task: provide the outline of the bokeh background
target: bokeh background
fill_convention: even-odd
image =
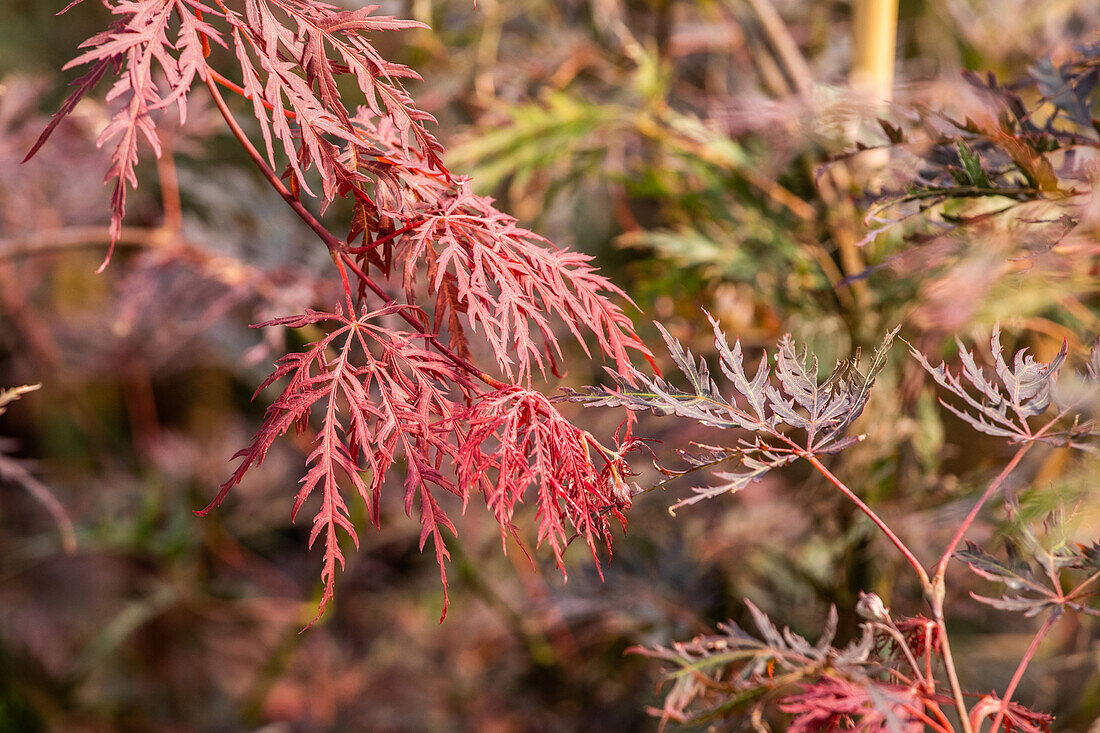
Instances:
[[[306,549],[309,523],[290,524],[289,510],[310,437],[285,438],[219,511],[198,518],[264,414],[266,396],[250,399],[275,358],[303,343],[300,334],[249,329],[249,324],[336,300],[324,250],[252,169],[197,92],[187,128],[166,127],[165,157],[143,166],[118,252],[105,274],[93,274],[105,250],[108,161],[93,145],[110,112],[100,98],[85,100],[32,163],[19,164],[78,72],[60,70],[81,41],[106,26],[107,11],[89,1],[57,19],[54,0],[0,0],[0,386],[42,383],[0,418],[0,731],[548,731],[656,729],[646,707],[660,705],[657,665],[624,650],[694,636],[729,618],[744,619],[744,597],[813,638],[830,603],[840,607],[843,635],[854,633],[857,591],[874,590],[902,614],[922,612],[919,589],[869,525],[823,483],[796,468],[728,497],[668,515],[683,487],[639,495],[601,581],[589,556],[573,548],[565,584],[545,552],[500,552],[500,529],[474,508],[461,518],[451,548],[451,609],[444,624],[435,559],[417,552],[418,528],[392,496],[379,531],[364,525],[327,616],[304,634],[319,595],[319,558]],[[520,220],[558,243],[590,252],[637,303],[639,328],[659,353],[654,318],[703,355],[709,352],[705,307],[752,351],[790,331],[829,364],[895,326],[933,357],[951,357],[954,333],[981,346],[997,322],[1011,344],[1049,358],[1066,338],[1073,359],[1082,360],[1100,327],[1095,227],[1066,244],[1028,226],[1033,211],[942,235],[922,217],[862,245],[873,192],[922,174],[904,155],[872,153],[822,170],[821,163],[862,141],[882,143],[873,118],[900,114],[879,99],[969,113],[982,105],[961,71],[993,72],[1029,100],[1028,68],[1098,39],[1100,5],[1082,0],[902,0],[895,68],[859,67],[851,3],[782,0],[459,0],[384,2],[383,12],[425,21],[434,28],[379,38],[383,52],[424,75],[409,90],[437,118],[450,169],[468,174]],[[929,560],[1006,451],[999,441],[978,437],[940,409],[918,366],[897,347],[859,429],[869,438],[833,465]],[[1065,619],[1045,643],[1017,697],[1057,716],[1056,729],[1083,732],[1100,713],[1100,645],[1096,620]],[[1034,630],[1032,621],[993,612],[966,597],[981,581],[959,570],[949,610],[965,685],[974,690],[1002,689]],[[1071,539],[1097,539],[1096,462],[1052,449],[1033,453],[1018,487],[1030,517],[1061,509]],[[652,417],[637,428],[664,457],[706,432]],[[608,434],[622,415],[565,407],[587,429]],[[595,384],[602,373],[576,352],[562,385]],[[974,534],[996,546],[999,527],[993,514]],[[642,487],[659,478],[641,462]]]

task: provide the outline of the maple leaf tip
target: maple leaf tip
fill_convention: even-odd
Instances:
[[[222,496],[218,496],[202,509],[192,510],[194,515],[201,517],[206,517],[211,511],[219,506],[222,498]]]
[[[110,262],[117,242],[121,234],[121,222],[113,219],[109,229],[110,243],[104,259],[95,271],[95,274],[102,274],[106,269]]]

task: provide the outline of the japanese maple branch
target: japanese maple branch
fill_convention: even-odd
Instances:
[[[264,176],[276,191],[305,223],[319,236],[334,257],[339,255],[345,246],[323,226],[286,187],[274,171],[268,166],[238,123],[217,88],[212,76],[208,75],[205,82],[219,110],[231,131]]]
[[[954,733],[954,728],[937,703],[934,700],[930,699],[925,701],[926,708],[931,710],[938,720],[942,725],[943,729],[950,733]],[[928,679],[932,679],[930,668],[929,666]]]
[[[1100,577],[1100,570],[1098,570],[1077,586],[1072,592],[1068,594],[1067,599],[1072,599],[1077,598],[1083,595],[1085,589]]]
[[[471,362],[453,351],[439,340],[437,335],[429,331],[404,309],[398,312],[405,320],[428,339],[437,350],[459,367],[488,385],[496,389],[503,389],[509,385],[482,371]],[[345,265],[388,305],[393,305],[397,302],[391,297],[360,268],[346,252],[341,252],[340,257]]]
[[[942,575],[937,573],[937,581],[934,586],[923,567],[908,548],[884,522],[842,482],[834,475],[812,454],[805,454],[806,459],[876,524],[898,548],[914,568],[920,578],[925,595],[929,598],[934,620],[940,632],[945,667],[954,702],[962,725],[964,733],[974,733],[968,716],[968,712],[954,663],[947,633],[943,610],[943,601],[944,597]],[[1002,483],[1007,472],[994,483]]]
[[[940,632],[945,667],[955,702],[965,733],[974,733],[966,707],[954,662],[947,631],[944,610],[945,588],[944,583],[947,565],[966,532],[976,519],[981,509],[993,494],[1002,486],[1009,475],[1015,469],[1034,443],[1064,415],[1064,410],[1035,433],[1029,435],[1029,439],[1016,453],[1010,461],[994,479],[959,527],[939,561],[937,565],[933,586],[926,590],[932,610],[933,618]],[[998,722],[1003,715],[1004,707],[998,716]]]
[[[941,584],[946,571],[946,567],[955,550],[962,540],[966,532],[975,520],[981,509],[988,500],[1001,486],[1023,457],[1037,441],[1065,415],[1067,411],[1063,410],[1032,435],[1029,430],[1028,440],[1018,451],[985,491],[960,526],[937,564],[936,581]],[[1025,420],[1024,425],[1028,427]]]
[[[329,250],[334,260],[341,260],[350,269],[387,305],[392,305],[396,302],[372,279],[356,266],[347,253],[346,245],[329,232],[304,206],[290,191],[263,158],[239,125],[219,91],[213,77],[207,74],[205,82],[219,111],[235,137],[270,184],[296,213],[318,236]],[[495,389],[501,389],[507,385],[480,370],[469,361],[455,353],[424,327],[413,315],[401,309],[399,315],[430,341],[434,347],[455,364]]]
[[[946,568],[955,550],[961,542],[966,532],[975,520],[979,512],[991,496],[1001,487],[1008,476],[1016,467],[1034,443],[1029,441],[1021,447],[992,482],[970,511],[959,527],[940,559],[937,565],[935,578],[937,583],[942,583]]]
[[[877,514],[866,504],[848,487],[825,467],[813,453],[803,452],[803,457],[807,460],[828,480],[864,513],[887,537],[898,549],[917,573],[924,588],[930,587],[930,582],[927,572],[907,546]]]
[[[945,668],[954,701],[965,733],[973,733],[973,729],[957,674],[947,630],[944,609],[946,567],[956,548],[986,502],[1001,486],[1033,444],[1029,441],[1019,449],[1012,459],[991,483],[959,527],[937,565],[933,584],[925,589],[932,611],[932,615],[940,634]]]
[[[363,254],[372,250],[390,241],[399,236],[408,232],[426,222],[428,220],[420,217],[408,223],[404,226],[381,237],[367,243],[363,247],[349,248],[346,251],[350,254]]]
[[[946,626],[943,608],[944,593],[942,582],[936,588],[938,592],[929,593],[932,607],[933,619],[939,631],[944,665],[953,699],[964,733],[974,733],[968,715],[968,711],[954,661]]]
[[[875,624],[889,633],[903,653],[915,674],[918,681],[931,693],[934,684],[931,678],[925,678],[920,666],[912,652],[904,637],[893,621],[887,616],[885,622]]]
[[[1001,699],[999,708],[990,730],[993,733],[997,731],[1007,710],[1013,695],[1025,671],[1042,641],[1061,615],[1060,607],[1049,615],[1036,634],[1020,662]]]
[[[937,733],[952,733],[951,729],[934,720],[921,710],[909,704],[902,706],[906,711],[921,721],[926,725],[931,727]]]
[[[250,101],[254,101],[254,95],[248,92],[242,87],[221,74],[214,69],[208,68],[207,72],[213,79],[217,83]],[[294,111],[285,109],[281,111],[288,119],[297,120],[297,115]],[[270,111],[274,111],[275,107],[269,102],[261,99],[260,102],[264,108]]]
[[[964,733],[974,733],[968,716],[968,712],[954,663],[947,633],[943,610],[944,591],[942,573],[937,570],[936,583],[931,582],[926,571],[908,548],[884,522],[842,482],[834,475],[812,454],[805,454],[806,459],[876,524],[898,548],[917,572],[921,580],[923,590],[932,607],[933,619],[939,629],[942,642],[942,649],[948,681]],[[1011,468],[995,480],[993,488],[985,493],[989,496],[1004,480]],[[1010,465],[1014,467],[1028,446],[1024,446]]]

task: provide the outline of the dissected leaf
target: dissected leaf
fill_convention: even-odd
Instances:
[[[1036,83],[1039,91],[1052,105],[1064,113],[1084,130],[1091,130],[1093,122],[1092,111],[1096,100],[1092,98],[1097,86],[1098,73],[1095,68],[1078,76],[1071,72],[1068,76],[1048,58],[1042,58],[1028,69]]]
[[[1080,546],[1072,547],[1061,541],[1052,549],[1045,548],[1025,522],[1017,526],[1025,542],[1020,548],[1010,540],[1005,540],[1007,561],[1002,561],[984,552],[977,544],[967,541],[965,550],[956,551],[954,557],[968,564],[972,571],[986,580],[1004,584],[1005,592],[999,599],[970,592],[971,598],[1002,611],[1019,612],[1030,617],[1048,610],[1058,615],[1066,609],[1092,615],[1100,615],[1100,611],[1082,605],[1076,600],[1094,578],[1086,579],[1080,588],[1065,592],[1062,588],[1062,571],[1068,569],[1082,569],[1093,574],[1100,571],[1094,564],[1095,560],[1087,549]]]
[[[544,395],[530,390],[509,387],[483,396],[464,417],[470,428],[459,457],[460,484],[465,487],[483,485],[489,510],[501,525],[503,541],[512,522],[518,504],[522,503],[529,488],[534,487],[539,543],[546,541],[551,545],[559,568],[565,574],[563,554],[573,532],[583,536],[598,564],[597,539],[610,548],[610,515],[614,516],[625,526],[623,498],[615,494],[615,485],[629,469],[619,457],[599,468],[593,454],[596,450],[589,436],[565,420]]]
[[[844,434],[864,409],[876,377],[884,367],[897,327],[885,336],[865,372],[859,370],[859,353],[839,363],[826,379],[819,379],[817,359],[804,348],[799,353],[788,334],[778,342],[774,375],[769,369],[765,352],[750,379],[743,363],[744,357],[739,339],[730,345],[717,320],[709,316],[721,370],[734,389],[727,398],[712,377],[706,361],[690,353],[658,323],[671,357],[690,386],[684,390],[659,377],[650,377],[633,368],[628,375],[612,374],[616,385],[570,393],[570,398],[591,406],[613,406],[687,418],[718,429],[751,431],[756,436],[725,447],[704,446],[695,456],[683,454],[689,468],[679,471],[665,470],[671,476],[681,476],[735,461],[739,470],[713,471],[714,483],[693,488],[694,495],[675,504],[676,508],[725,493],[734,492],[763,477],[767,472],[809,454],[826,454],[841,451],[861,438]]]
[[[880,681],[881,663],[874,654],[877,645],[885,644],[886,635],[877,635],[873,624],[861,624],[861,636],[842,648],[832,646],[838,619],[835,608],[831,608],[824,630],[815,645],[787,628],[779,629],[764,612],[747,600],[746,605],[760,638],[749,634],[732,621],[719,625],[720,634],[702,636],[666,647],[632,648],[629,652],[656,658],[666,663],[665,680],[672,683],[661,712],[664,719],[699,723],[729,718],[766,695],[776,695],[781,709],[795,715],[793,730],[834,730],[826,724],[840,714],[845,721],[860,720],[866,726],[855,730],[891,731],[890,725],[905,724],[904,731],[916,730],[911,713],[924,705],[924,698],[915,690],[896,685]],[[934,705],[947,699],[934,695],[926,699]],[[798,685],[802,693],[791,693],[791,684]]]
[[[377,323],[403,307],[392,306],[355,317],[338,309],[330,313],[315,311],[262,324],[300,328],[307,325],[335,324],[335,328],[303,352],[286,355],[256,393],[281,380],[287,380],[281,395],[267,410],[266,419],[249,446],[236,454],[242,461],[215,498],[199,515],[211,511],[251,468],[263,461],[274,440],[294,427],[301,432],[319,407],[321,424],[292,512],[292,519],[317,490],[322,495],[310,538],[310,545],[323,537],[324,555],[322,578],[325,583],[318,618],[332,598],[337,564],[345,565],[337,531],[342,530],[359,544],[340,485],[348,482],[365,502],[372,522],[380,522],[379,502],[383,481],[400,454],[406,459],[405,508],[409,515],[418,504],[422,528],[421,545],[431,536],[446,590],[445,560],[448,556],[440,530],[456,531],[430,490],[434,486],[465,498],[465,491],[440,470],[440,460],[456,456],[448,428],[461,408],[449,398],[447,383],[465,380],[448,361],[417,343],[423,337],[385,328]]]
[[[791,733],[816,733],[820,731],[852,730],[862,733],[918,733],[924,730],[924,724],[912,713],[922,706],[920,694],[912,688],[865,679],[856,682],[848,680],[826,677],[811,683],[802,683],[800,692],[781,698],[779,709],[794,716],[787,730]]]
[[[421,264],[427,262],[433,289],[449,289],[453,296],[439,305],[447,310],[453,333],[462,331],[457,312],[491,345],[501,373],[528,384],[536,368],[544,375],[564,359],[551,323],[564,322],[587,354],[591,352],[584,336],[594,336],[599,353],[606,355],[620,373],[629,374],[632,352],[651,360],[651,354],[634,333],[630,320],[611,299],[617,296],[630,303],[628,296],[591,266],[591,256],[552,247],[545,239],[517,225],[515,219],[498,211],[489,199],[473,194],[467,180],[462,180],[429,205],[421,206],[413,225],[391,244],[409,289]]]
[[[953,374],[943,362],[935,368],[916,347],[910,346],[910,352],[938,384],[960,399],[964,405],[958,407],[942,399],[940,401],[946,408],[980,432],[1020,442],[1038,440],[1050,443],[1067,443],[1067,438],[1082,434],[1079,426],[1070,427],[1071,432],[1051,430],[1049,425],[1042,434],[1034,433],[1028,419],[1043,415],[1050,408],[1057,377],[1068,353],[1068,343],[1064,341],[1060,350],[1050,362],[1038,362],[1023,349],[1016,352],[1011,368],[1004,358],[999,327],[994,327],[991,337],[991,351],[993,355],[996,380],[989,378],[977,363],[973,354],[957,339],[961,369],[959,375]]]
[[[136,187],[142,144],[160,154],[158,129],[167,107],[176,106],[181,125],[186,118],[188,96],[197,79],[206,82],[217,99],[219,86],[249,99],[262,144],[251,144],[228,103],[217,100],[228,125],[270,181],[285,167],[278,190],[323,239],[338,267],[347,307],[272,320],[265,326],[321,328],[324,335],[301,352],[282,357],[260,390],[279,382],[282,390],[233,472],[203,514],[219,503],[285,432],[318,426],[291,516],[319,501],[309,544],[323,541],[321,613],[331,600],[337,568],[343,566],[342,534],[358,542],[345,494],[352,489],[363,498],[371,521],[379,522],[381,488],[398,463],[404,468],[404,510],[420,517],[420,548],[433,544],[446,596],[446,532],[455,533],[440,493],[456,494],[465,505],[471,484],[455,481],[461,450],[477,486],[497,456],[481,452],[504,429],[521,442],[502,446],[510,461],[491,500],[495,514],[510,528],[512,506],[534,478],[539,488],[540,538],[550,541],[560,565],[569,530],[607,540],[607,512],[629,502],[628,468],[617,454],[590,457],[591,441],[528,388],[535,371],[558,374],[565,359],[555,329],[563,325],[588,353],[601,356],[629,375],[632,356],[652,357],[616,299],[630,300],[591,264],[591,257],[559,248],[518,225],[443,166],[441,145],[425,127],[435,120],[415,105],[400,82],[420,77],[408,67],[385,60],[372,43],[376,33],[426,27],[421,23],[377,14],[378,5],[345,10],[318,0],[103,0],[115,23],[83,44],[84,51],[66,67],[91,65],[27,156],[34,155],[68,113],[106,77],[115,79],[105,99],[117,107],[98,142],[113,144],[111,241],[119,238],[128,188]],[[343,243],[295,201],[302,193],[319,196],[321,213],[338,197],[350,198],[352,215]],[[500,372],[521,384],[505,386],[474,364],[470,336],[477,332],[489,344]],[[406,304],[399,306],[370,274],[376,271],[404,286]],[[398,316],[411,323],[414,332],[391,327]],[[625,452],[638,444],[631,438],[615,449]],[[211,43],[233,53],[210,55]],[[373,311],[365,303],[376,296],[383,304]],[[517,467],[530,457],[535,474]],[[229,63],[230,71],[215,71],[214,63]],[[483,382],[494,386],[488,395],[479,392]]]

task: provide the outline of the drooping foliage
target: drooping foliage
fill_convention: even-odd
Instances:
[[[237,454],[240,464],[204,513],[216,506],[265,456],[278,436],[319,424],[291,516],[319,494],[310,543],[324,541],[322,613],[333,595],[337,566],[344,566],[340,532],[358,542],[346,497],[349,488],[363,498],[372,522],[380,521],[380,493],[398,463],[404,466],[404,509],[419,516],[421,550],[431,539],[446,592],[446,532],[456,532],[439,493],[457,495],[464,506],[477,487],[504,531],[513,532],[513,512],[529,487],[535,486],[540,541],[550,542],[558,565],[574,530],[595,550],[597,539],[610,543],[608,517],[630,501],[620,453],[632,440],[604,449],[592,435],[571,425],[531,384],[534,374],[558,373],[565,356],[558,332],[569,331],[587,355],[598,354],[629,375],[632,354],[651,358],[616,299],[630,301],[591,265],[589,256],[557,248],[471,192],[468,181],[445,168],[442,147],[427,128],[433,117],[417,108],[400,80],[419,78],[413,70],[381,57],[371,40],[374,33],[422,27],[420,23],[375,14],[377,5],[348,11],[316,0],[107,0],[114,23],[84,43],[85,51],[65,67],[90,66],[30,152],[33,156],[77,102],[107,77],[115,80],[106,98],[119,106],[98,143],[113,146],[111,240],[118,240],[144,145],[162,155],[158,131],[170,106],[185,124],[190,94],[204,84],[232,132],[266,178],[327,246],[345,289],[345,304],[268,321],[264,326],[321,329],[323,334],[302,352],[285,355],[257,393],[276,383],[282,387],[250,445]],[[302,197],[317,197],[322,214],[338,196],[352,201],[353,214],[338,236],[301,204]],[[251,141],[220,90],[225,89],[249,99],[261,142]],[[479,331],[495,366],[483,369],[470,336]],[[359,94],[347,95],[343,81],[353,83]]]
[[[895,625],[886,619],[862,623],[860,636],[841,648],[833,645],[837,631],[838,616],[835,607],[831,608],[818,642],[811,643],[788,628],[779,629],[762,610],[745,601],[758,634],[753,636],[731,621],[719,626],[719,634],[701,636],[667,647],[635,648],[630,651],[660,660],[666,664],[665,681],[672,684],[660,713],[664,721],[697,722],[722,720],[734,703],[749,703],[764,696],[778,696],[778,708],[792,716],[788,730],[806,732],[843,730],[878,731],[919,731],[927,710],[936,710],[945,697],[928,694],[917,680],[909,678],[908,660],[899,648],[880,654],[875,650],[888,645]],[[898,625],[910,620],[899,618]]]

